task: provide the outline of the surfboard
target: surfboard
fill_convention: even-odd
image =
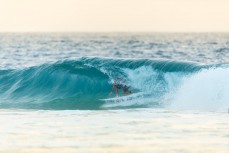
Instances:
[[[116,97],[111,98],[101,99],[100,100],[107,102],[118,102],[127,101],[142,97],[144,96],[144,93],[142,92],[138,92],[140,93],[135,93],[128,95]]]

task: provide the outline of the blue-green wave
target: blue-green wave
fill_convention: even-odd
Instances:
[[[108,109],[103,107],[106,102],[100,99],[103,99],[113,97],[108,94],[111,92],[112,84],[117,78],[122,80],[121,83],[128,85],[136,94],[137,92],[148,93],[142,96],[156,98],[155,105],[160,105],[159,99],[171,90],[173,90],[185,76],[194,74],[203,69],[207,69],[214,66],[205,66],[187,62],[165,61],[146,59],[119,59],[97,58],[80,58],[75,60],[69,60],[59,61],[55,63],[48,63],[41,65],[22,69],[0,70],[0,108],[40,109],[94,109]],[[150,105],[141,104],[139,105],[134,103],[133,105],[128,105],[128,107],[147,107]]]

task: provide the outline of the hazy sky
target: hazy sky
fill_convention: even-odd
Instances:
[[[0,0],[0,32],[31,32],[62,31],[103,32],[101,31],[110,32],[118,32],[116,31],[125,32],[143,31],[162,32],[205,32],[218,31],[222,32],[225,31],[229,32],[229,0]]]

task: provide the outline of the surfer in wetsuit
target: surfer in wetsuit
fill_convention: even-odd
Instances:
[[[130,88],[126,85],[124,85],[116,80],[115,80],[113,85],[112,86],[112,90],[110,94],[113,94],[111,93],[115,90],[117,98],[119,95],[119,89],[122,89],[122,94],[128,94],[132,93],[132,91],[128,89]]]
[[[131,94],[132,92],[132,91],[128,89],[131,88],[126,85],[124,85],[122,89],[123,89],[122,92],[124,94]]]

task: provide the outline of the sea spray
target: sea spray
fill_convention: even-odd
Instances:
[[[171,96],[172,94],[173,99],[171,103],[171,107],[178,109],[209,111],[219,111],[226,110],[229,106],[229,100],[228,102],[229,97],[228,92],[229,94],[229,69],[223,66],[221,67],[205,69],[204,69],[190,76],[185,78],[180,86],[177,87],[177,91],[170,94]]]

